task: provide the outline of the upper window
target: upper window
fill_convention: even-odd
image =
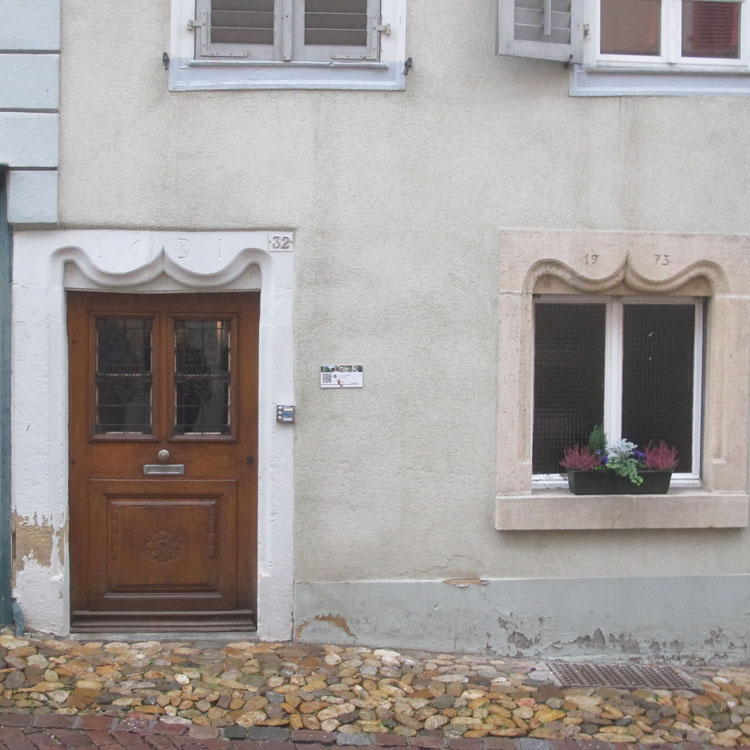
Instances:
[[[173,53],[170,60],[170,86],[171,90],[230,88],[336,88],[399,89],[404,87],[405,64],[404,43],[404,0],[173,0]]]
[[[703,313],[701,301],[675,298],[666,301],[637,298],[616,299],[594,298],[578,301],[539,297],[535,305],[534,413],[532,468],[534,475],[559,474],[564,448],[576,444],[585,444],[593,426],[603,424],[610,442],[625,438],[643,447],[650,442],[657,444],[662,440],[678,449],[679,457],[678,476],[697,479],[699,474]]]
[[[744,4],[739,0],[600,0],[599,39],[599,59],[604,60],[621,60],[627,63],[643,62],[686,63],[707,64],[710,60],[725,65],[746,60],[741,20]]]
[[[750,0],[499,0],[498,52],[502,54],[558,60],[572,65],[571,94],[618,95],[629,94],[750,93],[750,79],[736,74],[750,74]],[[677,76],[665,76],[664,72],[674,72]]]
[[[197,0],[199,19],[196,23],[196,58],[229,58],[268,61],[379,61],[380,35],[389,31],[388,27],[380,24],[380,0],[294,0],[289,4],[275,0]]]

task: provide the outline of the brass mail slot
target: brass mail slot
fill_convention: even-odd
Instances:
[[[143,475],[184,475],[185,471],[185,467],[184,464],[144,464],[143,469]]]

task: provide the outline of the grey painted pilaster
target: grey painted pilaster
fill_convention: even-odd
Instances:
[[[11,228],[7,221],[7,173],[0,171],[0,624],[9,624],[11,620],[11,592],[10,588],[11,568],[10,456],[11,452],[10,417],[11,299],[12,253],[12,241]]]
[[[60,0],[0,0],[0,149],[0,163],[11,169],[5,185],[8,221],[15,227],[44,227],[57,224],[57,189],[59,104]]]

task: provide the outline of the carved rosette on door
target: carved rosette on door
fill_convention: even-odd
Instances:
[[[183,554],[185,547],[185,541],[183,537],[177,534],[174,530],[161,528],[152,531],[147,535],[144,546],[146,553],[154,560],[160,563],[170,563],[176,561]],[[209,558],[214,556],[209,553]]]
[[[73,628],[80,630],[119,628],[253,628],[255,621],[257,463],[246,459],[257,452],[257,359],[258,295],[250,292],[215,295],[137,295],[69,293],[68,319],[70,354],[71,533]]]

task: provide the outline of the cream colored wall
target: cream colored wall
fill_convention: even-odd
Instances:
[[[569,98],[568,73],[560,64],[495,57],[492,0],[408,0],[407,53],[415,62],[404,92],[248,91],[169,93],[160,58],[169,41],[169,2],[111,3],[63,0],[63,23],[60,211],[64,227],[205,230],[282,227],[296,229],[295,338],[296,342],[295,547],[297,580],[326,580],[698,575],[750,572],[748,532],[723,530],[502,533],[495,531],[496,435],[504,440],[504,424],[497,426],[498,292],[502,228],[518,227],[735,234],[750,233],[748,165],[750,98]],[[329,362],[364,364],[365,389],[337,392],[318,388],[318,367]]]

